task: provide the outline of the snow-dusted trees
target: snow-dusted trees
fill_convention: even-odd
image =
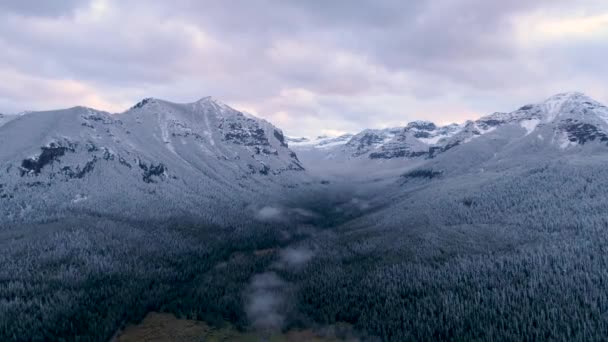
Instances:
[[[373,203],[372,212],[361,216],[362,209],[372,210],[347,192],[324,194],[300,188],[284,204],[307,219],[297,224],[285,219],[262,222],[250,220],[228,225],[245,212],[241,202],[201,208],[202,215],[176,218],[143,217],[130,214],[163,209],[176,213],[189,198],[164,197],[160,186],[152,197],[172,199],[167,201],[134,202],[121,207],[121,202],[112,204],[107,213],[82,209],[68,212],[36,225],[0,228],[0,337],[4,340],[34,339],[53,340],[68,336],[81,336],[83,340],[107,340],[123,323],[140,320],[150,310],[162,310],[212,323],[231,322],[244,329],[249,325],[244,295],[252,278],[278,263],[279,250],[296,242],[314,246],[314,255],[303,267],[272,270],[292,286],[285,295],[285,328],[348,322],[365,335],[389,341],[426,340],[600,340],[607,335],[608,233],[608,176],[601,162],[588,161],[584,164],[542,164],[538,167],[457,176],[430,170],[407,176],[399,185],[402,190]],[[135,196],[125,191],[125,203],[140,198],[140,189],[153,189],[143,181]]]
[[[124,324],[140,320],[151,310],[170,311],[180,316],[207,320],[212,323],[227,319],[244,327],[246,323],[241,294],[251,276],[271,263],[271,257],[250,257],[255,250],[279,245],[275,229],[265,224],[253,224],[246,227],[225,227],[195,224],[185,221],[160,222],[140,220],[110,219],[97,216],[79,215],[59,222],[13,227],[2,227],[0,245],[0,340],[68,340],[76,336],[81,340],[107,341]],[[248,257],[234,257],[241,254]]]
[[[491,175],[481,175],[407,181],[402,197],[387,209],[360,220],[350,228],[344,227],[340,234],[315,240],[321,252],[299,278],[298,305],[303,312],[323,324],[345,321],[354,324],[359,329],[388,340],[599,340],[608,335],[608,320],[604,317],[608,304],[605,286],[608,281],[608,256],[605,252],[608,241],[608,174],[601,163],[578,164],[550,164],[531,170],[520,170]]]

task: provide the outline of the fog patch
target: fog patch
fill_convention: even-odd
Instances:
[[[372,208],[370,201],[355,197],[354,197],[349,200],[335,207],[335,212],[342,214],[349,214],[362,212],[367,211]]]
[[[295,248],[289,247],[281,251],[280,255],[280,259],[275,266],[279,268],[299,268],[303,266],[314,257],[314,251],[306,247],[299,247]]]
[[[283,217],[283,210],[280,208],[268,206],[265,206],[258,211],[256,215],[256,219],[263,221],[274,221],[281,220]]]
[[[256,210],[255,211],[255,218],[260,221],[285,221],[289,220],[294,221],[304,221],[319,217],[319,215],[309,210],[301,208],[286,208],[278,206],[265,206]]]
[[[247,295],[246,312],[247,316],[253,327],[263,331],[279,331],[282,327],[285,320],[285,294],[286,284],[275,272],[268,272],[256,275],[252,278]]]
[[[371,206],[368,201],[357,198],[354,198],[349,202],[358,209],[362,211],[369,209]]]

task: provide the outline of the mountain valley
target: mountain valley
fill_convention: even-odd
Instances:
[[[507,113],[495,113],[459,124],[443,126],[418,120],[401,127],[367,130],[337,137],[298,138],[286,136],[280,128],[207,97],[192,103],[181,104],[146,98],[123,113],[113,114],[82,107],[12,116],[0,115],[0,295],[0,337],[4,340],[109,340],[122,328],[141,321],[151,312],[161,312],[221,328],[224,323],[241,332],[277,333],[348,325],[344,340],[595,340],[608,335],[606,284],[608,280],[608,216],[608,172],[608,108],[582,93],[563,93]]]

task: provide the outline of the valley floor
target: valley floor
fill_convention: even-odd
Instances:
[[[354,341],[354,339],[342,337],[337,337],[336,328],[323,331],[303,330],[291,330],[284,333],[278,332],[243,332],[226,323],[220,328],[213,327],[204,322],[177,318],[173,315],[152,312],[147,315],[142,322],[136,325],[130,325],[122,331],[118,332],[116,337],[111,340],[115,342],[161,342],[170,341],[193,342],[206,341],[213,342],[226,341],[249,342],[263,341],[274,342],[323,342]]]

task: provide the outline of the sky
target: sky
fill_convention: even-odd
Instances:
[[[111,112],[123,112],[144,97],[154,97],[176,102],[192,102],[209,95],[233,107],[267,119],[292,136],[332,135],[364,129],[399,126],[414,120],[429,120],[441,124],[464,121],[499,111],[512,111],[525,104],[539,102],[554,94],[566,91],[580,91],[608,105],[608,0],[512,0],[508,1],[462,0],[405,1],[401,0],[216,0],[1,0],[0,8],[0,113],[53,109],[83,105]]]

